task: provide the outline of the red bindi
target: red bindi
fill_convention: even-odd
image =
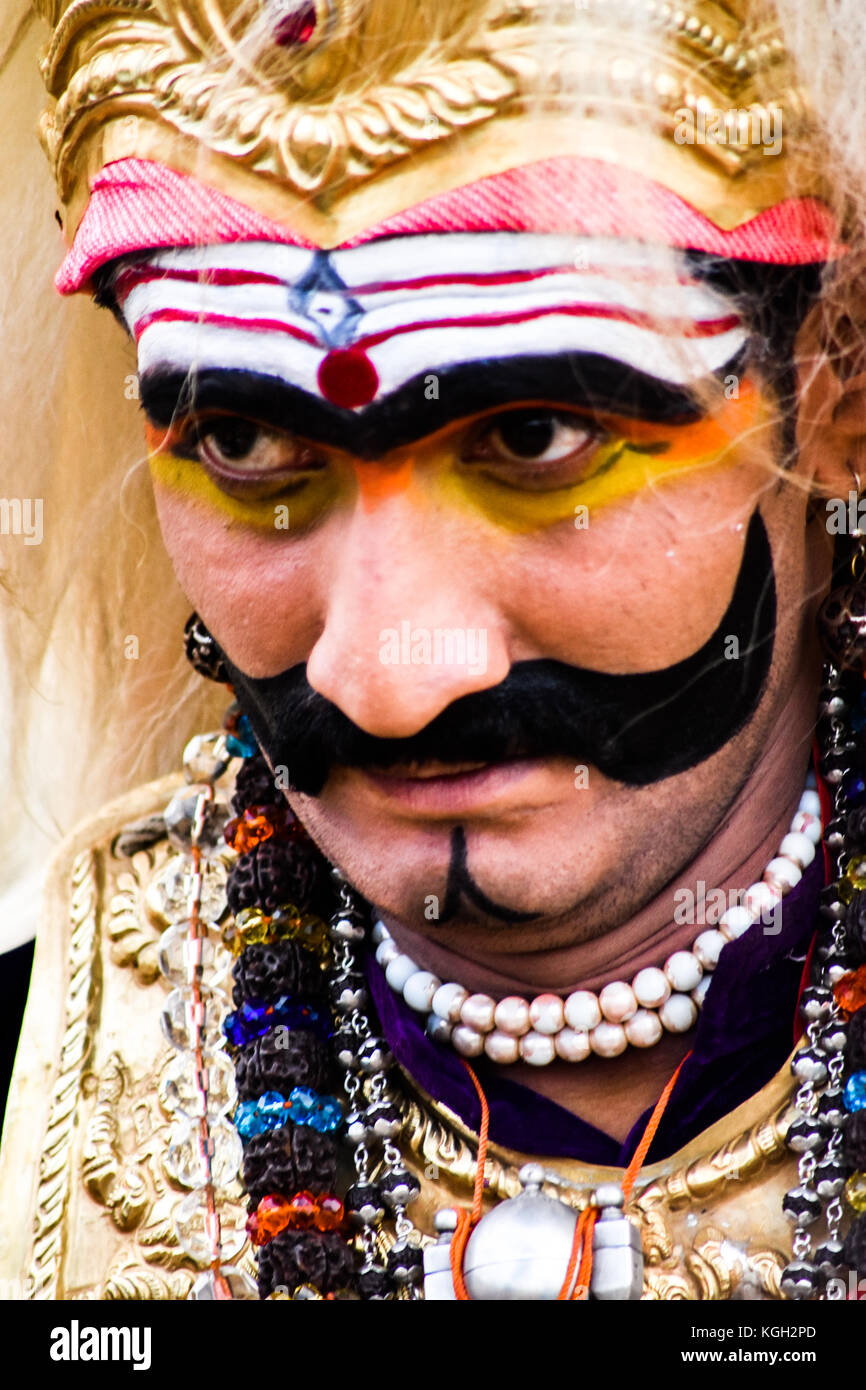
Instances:
[[[318,385],[325,399],[340,407],[353,408],[369,404],[374,398],[379,388],[379,378],[375,367],[365,351],[360,348],[333,349],[326,355],[319,368],[318,375]]]

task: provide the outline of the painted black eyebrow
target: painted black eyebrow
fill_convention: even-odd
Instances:
[[[170,368],[152,368],[140,378],[141,405],[154,425],[165,429],[190,412],[220,411],[251,418],[314,442],[343,449],[360,458],[372,458],[429,436],[452,423],[486,411],[541,400],[569,408],[615,414],[659,423],[686,424],[701,418],[705,410],[694,393],[596,354],[565,353],[470,362],[419,374],[385,398],[356,411],[338,407],[276,376],[234,369],[207,368],[189,374]],[[721,380],[725,374],[737,371],[743,356],[742,351],[706,380]],[[435,375],[438,397],[428,400],[430,380]]]

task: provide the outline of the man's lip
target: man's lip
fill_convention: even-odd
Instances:
[[[366,769],[377,776],[403,781],[426,781],[432,779],[454,777],[487,769],[492,766],[501,765],[482,760],[467,760],[462,762],[450,763],[427,761],[420,763],[415,762],[381,768],[371,767]]]
[[[540,759],[519,758],[494,763],[440,764],[424,764],[411,773],[404,767],[384,770],[373,768],[351,770],[366,779],[383,798],[406,809],[427,814],[452,814],[482,809],[540,766]]]

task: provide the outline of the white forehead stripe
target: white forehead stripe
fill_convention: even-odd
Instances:
[[[141,374],[160,367],[184,372],[211,368],[268,374],[340,406],[359,407],[397,390],[415,377],[476,361],[568,353],[600,354],[677,387],[686,387],[725,367],[744,346],[747,331],[722,294],[689,277],[686,259],[679,253],[613,241],[527,234],[487,233],[395,238],[329,254],[268,243],[241,243],[159,252],[120,271],[116,289],[124,317],[137,342]]]

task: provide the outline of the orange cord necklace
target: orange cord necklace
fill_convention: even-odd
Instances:
[[[481,1218],[490,1117],[488,1103],[482,1087],[471,1065],[461,1058],[479,1098],[481,1113],[476,1171],[471,1209],[457,1208],[457,1225],[450,1246],[451,1271],[457,1301],[471,1301],[465,1282],[463,1271],[464,1256],[470,1235]],[[569,1263],[557,1301],[585,1301],[588,1297],[592,1266],[592,1236],[599,1209],[588,1205],[580,1211],[576,1224]],[[633,1156],[625,1172],[621,1184],[626,1204],[630,1198],[634,1185],[656,1133],[682,1068],[690,1056],[690,1051],[681,1061],[660,1095]]]

